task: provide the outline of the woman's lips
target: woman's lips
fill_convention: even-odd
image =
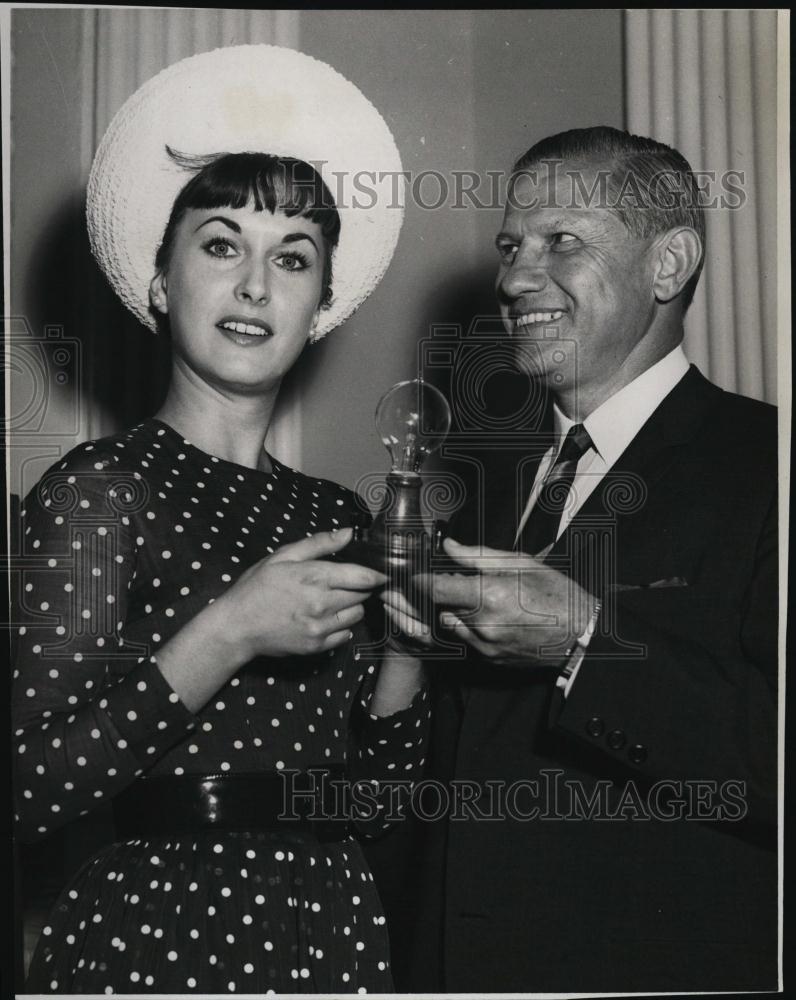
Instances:
[[[268,324],[258,320],[237,318],[228,318],[218,322],[217,327],[223,331],[221,332],[263,338],[271,336],[273,332],[271,328]]]

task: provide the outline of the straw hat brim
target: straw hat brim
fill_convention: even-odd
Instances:
[[[313,339],[319,338],[346,320],[377,286],[391,261],[403,219],[403,180],[400,156],[392,134],[380,113],[356,86],[329,65],[297,51],[267,44],[225,47],[191,57],[170,66],[141,86],[117,112],[100,144],[90,174],[87,198],[88,231],[93,254],[120,299],[146,327],[156,330],[149,306],[149,285],[155,271],[155,258],[176,196],[192,175],[169,158],[166,147],[194,156],[241,152],[264,152],[309,161],[323,177],[335,199],[341,219],[340,240],[333,257],[333,303],[322,311]]]

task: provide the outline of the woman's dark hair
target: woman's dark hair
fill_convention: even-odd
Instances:
[[[310,164],[298,159],[261,153],[236,153],[205,156],[189,156],[167,147],[170,158],[185,169],[197,171],[182,189],[175,200],[155,261],[157,271],[167,271],[176,229],[188,209],[242,208],[253,201],[255,210],[282,211],[289,217],[300,216],[320,225],[325,252],[321,306],[329,307],[332,296],[332,253],[340,238],[340,217],[329,189],[319,174]]]

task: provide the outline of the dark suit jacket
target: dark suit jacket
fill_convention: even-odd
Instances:
[[[600,625],[566,702],[544,668],[502,669],[475,658],[438,667],[433,776],[478,782],[517,782],[514,805],[530,818],[464,819],[422,825],[424,863],[411,977],[404,986],[419,991],[673,991],[771,989],[776,988],[776,710],[777,676],[776,417],[772,407],[718,390],[693,367],[662,403],[559,540],[548,559],[605,601]],[[458,540],[511,550],[517,520],[516,491],[504,485],[505,515],[501,517],[494,483],[512,483],[513,469],[487,470],[491,507],[483,518],[472,502],[451,528]],[[589,796],[605,794],[599,814],[589,814]],[[470,809],[490,812],[486,797]]]

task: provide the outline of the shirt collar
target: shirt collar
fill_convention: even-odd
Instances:
[[[680,344],[675,349],[613,395],[589,415],[583,423],[590,436],[595,450],[609,467],[617,460],[663,400],[687,372],[690,366]],[[562,413],[554,403],[553,413],[555,433],[562,439],[575,422]]]

